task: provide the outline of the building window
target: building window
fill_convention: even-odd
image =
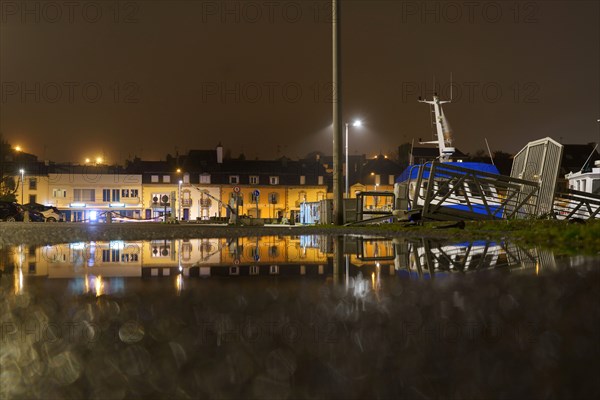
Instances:
[[[318,179],[318,185],[323,185],[324,180],[323,176],[319,176]]]
[[[185,173],[183,176],[183,183],[189,184],[190,182],[190,178],[189,173]]]
[[[30,178],[29,181],[29,190],[37,190],[37,179],[35,178]]]
[[[273,185],[278,185],[279,183],[279,177],[277,176],[271,176],[269,179],[270,184]]]
[[[170,175],[164,175],[163,178],[163,183],[170,183],[171,179]]]
[[[378,173],[376,176],[375,174],[375,184],[377,185],[381,184],[381,177]]]
[[[152,175],[151,178],[151,183],[158,183],[159,181],[159,176],[157,175]]]
[[[211,178],[210,174],[201,174],[200,177],[199,182],[202,184],[210,184],[211,182]]]
[[[36,195],[29,195],[29,203],[36,203],[37,197]]]
[[[388,184],[390,185],[394,185],[394,175],[389,175],[389,177]]]
[[[103,192],[103,202],[110,202],[110,189],[103,189],[102,194]]]
[[[259,176],[250,176],[249,179],[249,183],[253,185],[258,185],[259,183]]]
[[[300,178],[300,185],[305,185],[306,183],[306,177],[303,175],[301,175]]]
[[[74,189],[74,201],[78,202],[81,201],[94,202],[95,200],[95,189]]]
[[[131,189],[130,192],[130,197],[133,198],[137,198],[139,197],[139,193],[138,189]]]
[[[106,263],[109,262],[110,262],[110,250],[106,249],[103,249],[102,252],[102,262]]]
[[[65,198],[66,196],[66,190],[62,189],[53,189],[53,197],[56,198]]]
[[[269,257],[274,258],[279,256],[279,250],[277,246],[275,245],[269,247]]]
[[[269,203],[272,204],[277,204],[279,200],[279,195],[280,194],[272,192],[274,193],[269,193],[268,199],[269,197]]]
[[[238,184],[239,182],[239,176],[237,175],[231,175],[233,176],[229,176],[229,183],[232,184]]]
[[[113,189],[112,192],[112,200],[116,202],[120,201],[120,190],[118,189]]]

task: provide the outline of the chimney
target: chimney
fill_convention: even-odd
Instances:
[[[216,149],[217,161],[218,164],[222,164],[223,162],[223,148],[220,142],[219,143]]]

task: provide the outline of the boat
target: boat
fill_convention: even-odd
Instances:
[[[600,218],[600,160],[596,160],[591,168],[589,166],[591,155],[580,170],[576,172],[570,172],[565,175],[568,185],[568,192],[560,195],[555,198],[554,205],[554,212],[557,219],[576,219],[583,220],[587,219]],[[597,146],[593,149],[596,151]]]
[[[451,214],[460,219],[476,219],[488,217],[494,219],[503,217],[504,212],[495,183],[499,174],[498,169],[492,164],[477,162],[460,162],[452,161],[452,156],[455,152],[451,130],[442,108],[442,104],[451,102],[440,100],[438,95],[434,93],[433,100],[423,100],[419,97],[419,102],[429,104],[433,110],[437,140],[428,142],[420,142],[420,144],[437,144],[439,154],[436,160],[430,163],[411,165],[397,178],[394,188],[394,193],[399,202],[396,209],[404,211],[409,219],[419,219],[418,209],[431,206],[445,209],[445,217]],[[397,217],[401,216],[396,212]]]

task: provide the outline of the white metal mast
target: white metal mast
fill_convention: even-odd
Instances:
[[[437,141],[425,142],[419,142],[422,144],[437,144],[439,151],[439,158],[441,162],[448,162],[455,151],[455,149],[452,145],[452,138],[451,131],[444,115],[441,105],[446,103],[450,103],[452,101],[441,101],[436,93],[431,101],[423,100],[419,97],[419,102],[426,103],[432,105],[434,110],[437,139]]]

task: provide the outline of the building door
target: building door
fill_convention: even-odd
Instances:
[[[183,211],[183,220],[187,221],[188,219],[189,221],[189,210],[188,208],[184,208]]]

